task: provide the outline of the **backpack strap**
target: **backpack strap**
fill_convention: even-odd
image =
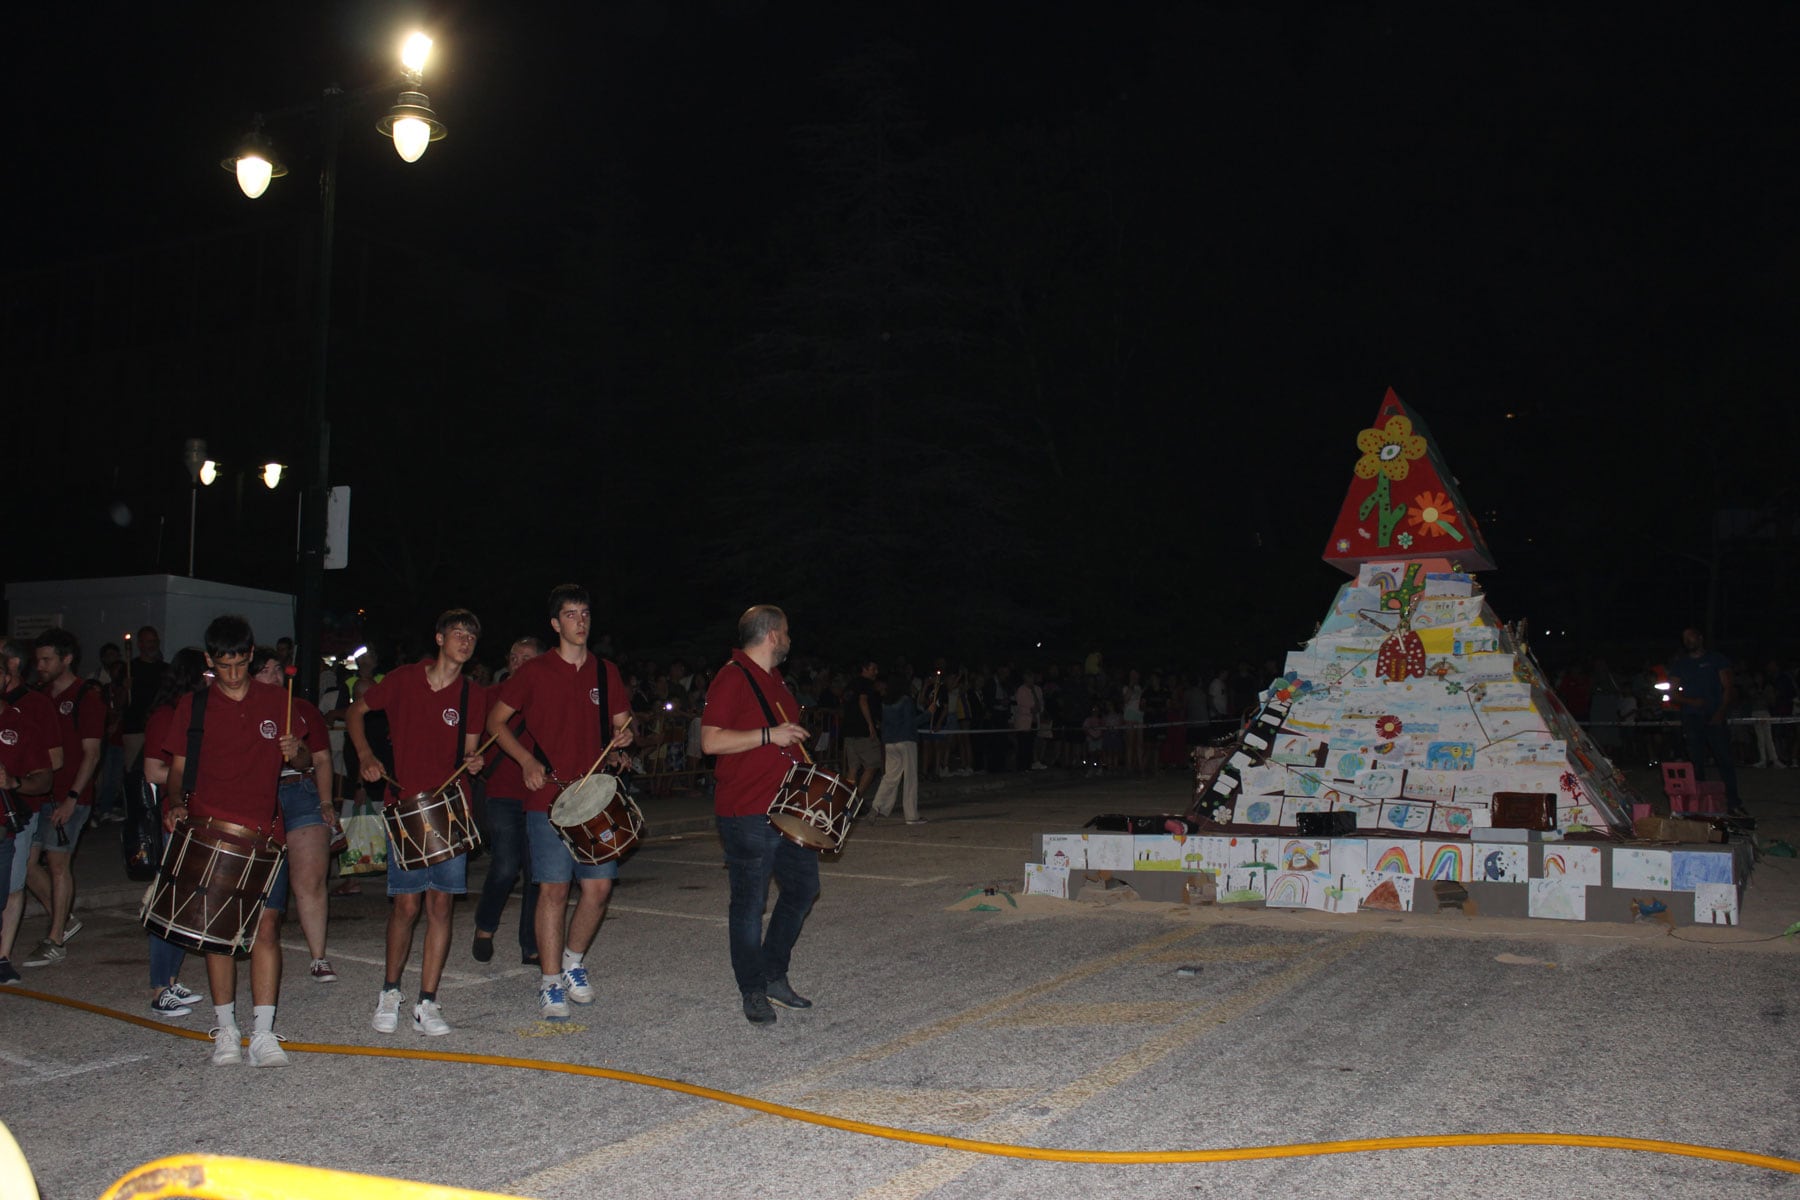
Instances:
[[[773,711],[753,675],[743,663],[734,658],[730,664],[739,668],[743,673],[756,699],[764,714],[770,728],[779,724]]]

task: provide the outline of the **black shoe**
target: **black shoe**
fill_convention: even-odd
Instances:
[[[9,959],[0,956],[0,985],[10,984],[22,980],[22,975],[14,968]]]
[[[769,1001],[784,1008],[800,1010],[812,1007],[812,1002],[794,992],[785,978],[770,980],[766,985],[766,994]]]
[[[770,1004],[768,996],[762,992],[751,992],[743,994],[743,1011],[747,1020],[756,1025],[768,1025],[776,1022],[777,1016]]]
[[[541,959],[539,953],[522,953],[521,958],[522,965],[541,965]]]
[[[491,961],[493,954],[493,937],[477,934],[473,940],[471,951],[473,957],[476,961],[484,963]]]

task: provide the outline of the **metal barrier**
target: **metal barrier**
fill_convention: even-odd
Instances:
[[[144,1164],[122,1176],[103,1195],[101,1200],[159,1200],[179,1197],[200,1200],[429,1200],[518,1200],[511,1196],[419,1182],[243,1158],[194,1154],[167,1157]]]

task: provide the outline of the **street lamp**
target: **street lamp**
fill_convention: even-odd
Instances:
[[[208,459],[206,442],[202,439],[190,438],[184,442],[183,461],[190,475],[190,528],[187,576],[193,579],[198,488],[203,482],[209,486],[216,477],[216,465]]]
[[[321,129],[320,214],[311,371],[311,393],[303,414],[308,457],[303,461],[300,530],[300,583],[295,618],[299,686],[304,695],[316,698],[322,639],[323,580],[329,483],[330,434],[327,413],[328,370],[338,148],[345,112],[381,93],[391,94],[399,86],[398,100],[376,124],[380,133],[391,138],[404,161],[416,162],[431,142],[446,137],[447,129],[438,121],[422,88],[423,71],[432,44],[430,38],[415,32],[401,49],[402,77],[348,92],[334,85],[324,88],[319,101],[269,113],[271,118],[318,114]],[[245,195],[254,201],[272,180],[287,173],[263,132],[260,113],[235,153],[220,164],[235,174]],[[273,464],[265,469],[264,481],[272,488],[282,472]]]

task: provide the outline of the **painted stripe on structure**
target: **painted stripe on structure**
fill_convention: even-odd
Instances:
[[[1030,1144],[1044,1128],[1089,1102],[1107,1094],[1186,1047],[1219,1025],[1237,1018],[1305,982],[1338,959],[1360,948],[1376,935],[1362,934],[1350,937],[1248,987],[1221,1002],[1206,1007],[1082,1077],[1032,1101],[1030,1109],[981,1127],[973,1136],[989,1141]],[[913,1200],[957,1179],[980,1164],[974,1156],[959,1152],[942,1152],[859,1195],[858,1200]]]
[[[761,1089],[761,1098],[795,1105],[830,1079],[856,1067],[879,1061],[1033,1001],[1060,988],[1146,958],[1212,931],[1205,928],[1182,928],[1100,958],[937,1021],[880,1044],[841,1057],[836,1061]],[[505,1190],[525,1197],[574,1188],[587,1183],[602,1172],[672,1142],[677,1142],[725,1123],[746,1123],[742,1112],[707,1105],[700,1111],[507,1183]]]

